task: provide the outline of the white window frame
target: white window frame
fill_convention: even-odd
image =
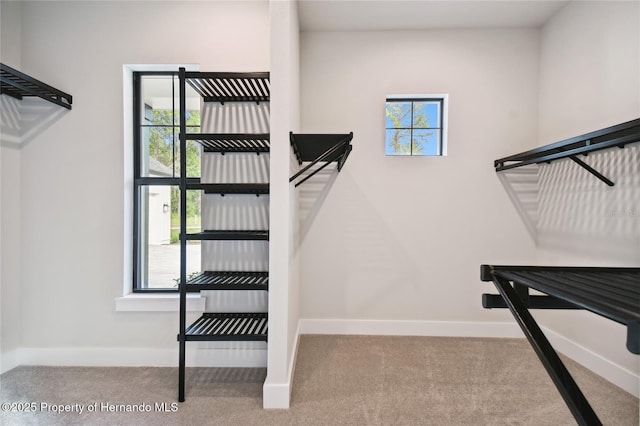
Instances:
[[[133,206],[133,190],[134,186],[133,165],[133,96],[133,73],[140,71],[164,71],[171,72],[183,67],[188,71],[199,71],[199,64],[124,64],[123,69],[123,134],[124,150],[123,203],[124,207],[123,236],[123,280],[122,295],[115,298],[115,311],[132,312],[177,312],[179,308],[179,293],[133,293],[133,286]],[[187,299],[187,311],[203,311],[205,306],[205,298],[197,294],[188,294]]]

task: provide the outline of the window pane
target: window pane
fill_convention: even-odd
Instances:
[[[174,120],[173,87],[173,78],[169,75],[142,75],[141,80],[140,109],[142,117],[140,123],[140,177],[174,177],[174,129],[172,125]]]
[[[413,128],[441,128],[440,121],[440,102],[429,101],[427,102],[414,102],[413,119]]]
[[[200,122],[199,113],[201,109],[201,102],[202,100],[199,94],[188,84],[185,85],[186,91],[186,98],[185,96],[187,112],[187,125],[195,125],[200,126]],[[180,109],[179,96],[180,92],[179,83],[179,77],[175,76],[173,81],[174,87],[174,106],[175,110],[174,119],[174,124],[179,126],[180,114]],[[196,121],[190,120],[189,115],[193,112],[197,112],[198,116]],[[194,130],[189,130],[189,132],[194,132]]]
[[[174,173],[173,167],[174,157],[174,138],[178,136],[174,134],[174,127],[155,126],[153,127],[142,127],[140,130],[141,134],[140,161],[140,175],[143,177],[173,177]]]
[[[137,280],[139,289],[171,289],[176,288],[180,273],[180,254],[179,233],[180,229],[179,212],[179,188],[175,186],[141,186],[139,194],[139,247],[137,268],[138,274]],[[199,210],[200,204],[200,191],[188,191],[188,209],[187,220],[188,232],[197,232],[201,231]],[[190,241],[187,245],[187,275],[200,271],[200,243],[196,241]]]
[[[414,129],[413,134],[413,142],[412,155],[417,155],[436,156],[441,154],[440,141],[440,130],[432,129]]]
[[[411,128],[411,102],[386,102],[386,128]]]
[[[386,155],[411,155],[411,130],[392,129],[388,129],[386,132],[386,147],[385,151]]]
[[[173,79],[171,75],[143,75],[141,78],[141,125],[171,125],[174,119],[172,112],[174,108],[173,103]]]
[[[188,140],[186,145],[187,159],[187,177],[200,177],[201,173],[201,159],[202,147],[198,142]],[[176,177],[180,176],[180,143],[178,133],[180,129],[176,128],[175,139],[175,145]],[[187,131],[192,132],[200,128],[191,128]]]

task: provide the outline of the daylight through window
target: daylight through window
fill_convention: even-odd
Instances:
[[[180,170],[179,127],[179,80],[176,72],[134,72],[134,271],[134,291],[176,291],[180,273],[179,218],[179,184]],[[200,121],[200,97],[189,87],[187,91],[187,125],[191,133],[199,133]],[[190,231],[200,231],[200,191],[188,191],[187,225]],[[201,148],[197,143],[190,141],[187,145],[187,177],[200,176]],[[200,244],[195,242],[188,245],[189,261],[188,269],[199,270]]]
[[[423,95],[425,96],[387,97],[386,102],[386,121],[385,154],[389,156],[441,156],[446,154],[445,137],[445,126],[446,96],[441,95],[437,96]]]

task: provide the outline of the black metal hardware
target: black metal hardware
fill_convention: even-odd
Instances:
[[[353,132],[346,134],[295,134],[290,131],[290,141],[299,164],[309,161],[310,163],[297,172],[290,178],[290,182],[292,182],[320,162],[324,162],[324,164],[312,171],[300,181],[295,184],[296,187],[300,185],[333,162],[337,162],[338,171],[341,170],[352,148],[350,143],[353,137]]]
[[[529,299],[526,303],[523,299],[526,307],[530,309],[583,309],[575,305],[557,298],[551,296],[533,295],[529,295]],[[487,294],[482,294],[482,306],[487,309],[496,308],[506,308],[508,307],[503,298],[499,295]]]
[[[205,313],[186,329],[186,339],[189,341],[267,341],[268,327],[268,317],[267,313]]]
[[[187,291],[192,292],[197,292],[205,290],[268,290],[268,272],[255,272],[205,271],[189,279],[186,284]]]
[[[268,72],[248,73],[195,72],[187,72],[185,76],[189,85],[202,97],[205,102],[252,102],[261,102],[270,100],[270,77]]]
[[[220,230],[205,230],[198,233],[188,233],[185,235],[187,240],[258,240],[267,241],[269,238],[269,230],[250,230],[246,231]]]
[[[179,306],[179,333],[178,337],[179,343],[179,402],[185,401],[185,377],[186,335],[186,293],[187,271],[187,236],[186,232],[187,226],[187,178],[186,174],[187,166],[186,139],[186,95],[185,72],[185,68],[179,68],[179,106],[180,114],[179,121],[180,133],[179,137],[180,143],[180,228],[180,274],[179,291],[180,295]]]
[[[195,141],[202,145],[205,152],[234,153],[248,152],[263,153],[268,153],[270,150],[270,134],[217,134],[195,133],[186,135],[187,140]]]
[[[254,102],[270,101],[269,73],[211,73],[187,72],[182,67],[179,72],[180,84],[180,143],[181,173],[179,181],[181,197],[180,239],[181,249],[180,287],[180,328],[178,339],[180,347],[179,366],[179,401],[185,401],[185,342],[190,341],[266,341],[268,330],[268,313],[214,313],[206,312],[190,326],[186,327],[186,293],[207,290],[268,290],[268,272],[210,271],[205,271],[187,279],[186,272],[186,242],[192,240],[232,240],[269,241],[269,230],[206,230],[196,233],[186,233],[186,194],[188,190],[201,190],[208,194],[269,194],[269,183],[204,183],[198,178],[186,178],[186,142],[193,141],[198,142],[206,153],[241,153],[254,152],[259,155],[270,151],[270,135],[241,133],[224,134],[200,133],[187,133],[186,120],[185,90],[188,83],[206,102]]]
[[[531,164],[546,163],[565,158],[570,158],[586,170],[608,185],[613,186],[613,182],[575,156],[582,154],[587,156],[589,152],[594,152],[617,146],[622,149],[626,144],[640,142],[640,118],[617,125],[602,129],[524,152],[495,160],[494,165],[496,172],[507,170]]]
[[[586,170],[600,180],[609,186],[614,186],[614,182],[607,178],[599,172],[583,161],[578,158],[574,156],[570,156],[569,158],[577,164],[584,168]]]
[[[504,303],[497,302],[495,295],[483,294],[483,307],[490,308],[508,307],[521,328],[579,424],[584,425],[601,424],[595,413],[560,359],[529,312],[528,308],[559,309],[569,309],[582,308],[598,314],[627,326],[627,347],[630,352],[640,355],[640,268],[557,267],[481,265],[481,281],[490,281],[494,283]],[[528,288],[542,292],[549,296],[528,296]],[[524,289],[527,290],[523,301]]]
[[[229,194],[253,194],[258,195],[265,194],[269,194],[269,183],[222,183],[218,184],[202,183],[198,182],[197,184],[187,184],[187,189],[192,190],[204,190],[205,194],[218,194],[222,195]]]
[[[25,96],[29,96],[38,97],[55,104],[70,110],[72,109],[72,96],[23,73],[9,66],[0,63],[0,93],[8,95],[17,99],[21,99]]]

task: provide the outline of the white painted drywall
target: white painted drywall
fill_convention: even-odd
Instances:
[[[640,4],[636,2],[572,2],[551,19],[541,30],[539,146],[640,117]],[[558,162],[540,168],[540,205],[538,229],[539,239],[538,254],[540,264],[610,266],[640,266],[640,148],[633,145],[621,150],[617,148],[590,156],[584,159],[616,183],[614,187],[608,187],[570,161]],[[553,311],[535,314],[546,327],[639,376],[640,359],[625,349],[627,328],[589,313]]]
[[[21,254],[20,233],[20,143],[20,102],[3,94],[0,98],[0,328],[0,373],[12,368],[16,365],[17,350],[20,345],[20,312],[21,308],[20,287],[20,258]],[[0,2],[0,62],[19,69],[21,60],[20,36],[21,28],[21,5],[17,2]]]
[[[301,318],[308,319],[457,321],[488,322],[511,321],[508,311],[482,309],[481,294],[492,290],[491,285],[479,282],[480,263],[509,264],[530,263],[535,256],[535,247],[492,166],[495,158],[519,151],[537,141],[538,64],[539,32],[534,29],[494,29],[490,30],[452,30],[368,32],[303,32],[301,36],[301,80],[302,130],[307,133],[354,133],[352,154],[305,231],[302,248]],[[449,93],[449,140],[447,157],[385,157],[384,152],[385,98],[387,94]]]
[[[202,71],[269,71],[269,6],[267,2],[233,2],[22,2],[22,66],[24,70],[73,95],[73,109],[21,148],[22,280],[21,345],[32,357],[31,362],[43,362],[49,348],[63,351],[76,349],[99,350],[105,348],[114,351],[138,348],[145,354],[174,349],[177,362],[178,313],[115,312],[114,298],[122,295],[124,210],[123,203],[124,178],[123,159],[123,64],[199,64]]]
[[[268,371],[263,390],[263,407],[268,408],[288,408],[292,384],[297,342],[297,330],[299,315],[297,264],[297,246],[294,235],[296,215],[296,196],[289,184],[291,149],[289,143],[289,132],[299,130],[299,33],[296,1],[270,1],[271,31],[271,112],[270,191],[269,294],[269,312]]]

